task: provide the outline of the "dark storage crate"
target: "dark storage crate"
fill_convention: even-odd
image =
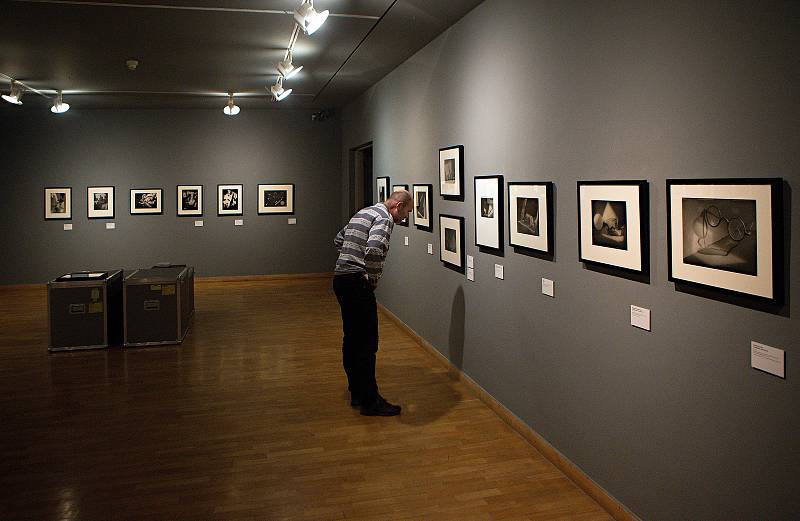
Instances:
[[[105,348],[111,345],[118,345],[122,343],[123,274],[122,270],[92,272],[86,271],[69,273],[48,282],[49,340],[49,351],[58,351]]]
[[[137,270],[124,278],[124,346],[144,346],[181,343],[187,333],[193,310],[193,267],[172,266]]]

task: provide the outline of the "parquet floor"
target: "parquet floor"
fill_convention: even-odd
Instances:
[[[444,368],[394,324],[382,317],[378,377],[384,396],[405,406],[402,417],[367,418],[350,408],[340,361],[341,325],[329,278],[274,281],[197,282],[195,319],[183,345],[59,353],[47,353],[46,298],[44,287],[0,288],[0,519],[150,520],[413,519],[419,520],[466,519],[608,520],[609,516],[459,383],[450,380]]]

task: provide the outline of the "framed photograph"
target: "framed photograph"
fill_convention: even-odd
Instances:
[[[294,202],[295,184],[258,184],[258,214],[294,214]]]
[[[71,196],[71,187],[62,187],[58,188],[50,187],[44,188],[44,212],[46,220],[60,219],[71,220],[72,201]]]
[[[477,246],[502,253],[504,247],[503,224],[504,207],[503,198],[503,184],[504,180],[502,175],[492,175],[488,176],[475,176],[474,181],[475,231],[475,242]]]
[[[463,182],[464,156],[464,145],[458,145],[439,149],[439,156],[440,195],[446,199],[463,200],[464,196]]]
[[[414,219],[415,226],[424,231],[432,232],[432,184],[414,184],[412,192],[414,207],[412,212]]]
[[[177,185],[177,216],[203,216],[203,185]]]
[[[392,193],[402,190],[408,191],[408,185],[406,184],[400,184],[396,185],[392,185]],[[408,218],[406,218],[400,223],[398,223],[398,225],[407,227],[409,226],[409,222]]]
[[[229,215],[243,215],[243,185],[239,184],[224,184],[218,186],[218,216]]]
[[[143,189],[130,189],[130,214],[162,214],[162,188],[147,188]]]
[[[649,212],[648,181],[578,181],[577,186],[578,195],[579,233],[579,253],[581,262],[602,264],[635,272],[644,273],[649,271],[648,255],[649,249],[648,235]]]
[[[440,259],[446,266],[464,273],[465,262],[464,243],[464,217],[445,215],[439,215],[440,227]]]
[[[779,297],[783,257],[781,244],[782,222],[782,179],[777,178],[761,179],[717,179],[667,180],[669,280],[697,284],[777,301]]]
[[[87,215],[88,219],[105,218],[113,219],[115,215],[115,207],[114,186],[96,187],[91,186],[87,188]]]
[[[508,182],[508,188],[509,244],[514,247],[527,249],[546,253],[552,255],[554,251],[553,190],[553,182]]]
[[[380,203],[385,201],[390,195],[389,186],[390,178],[385,176],[383,177],[376,177],[376,203]]]

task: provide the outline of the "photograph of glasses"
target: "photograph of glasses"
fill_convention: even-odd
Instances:
[[[649,202],[647,181],[639,180],[631,181],[622,180],[618,181],[578,181],[579,243],[579,255],[581,262],[594,263],[644,274],[649,273]]]
[[[703,179],[699,180],[667,180],[668,210],[669,280],[693,283],[775,300],[776,282],[780,272],[780,256],[778,250],[782,180],[778,179]]]

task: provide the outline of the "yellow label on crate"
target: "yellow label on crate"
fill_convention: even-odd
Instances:
[[[103,305],[100,301],[96,303],[90,303],[88,307],[88,313],[102,313],[103,311]]]
[[[94,301],[98,301],[100,297],[100,290],[97,288],[95,288],[91,290],[91,300]]]
[[[158,285],[151,285],[150,288],[151,291],[161,291],[162,287],[160,284]]]
[[[170,285],[163,285],[162,294],[163,295],[174,295],[176,292],[176,286],[172,284],[168,284]]]

